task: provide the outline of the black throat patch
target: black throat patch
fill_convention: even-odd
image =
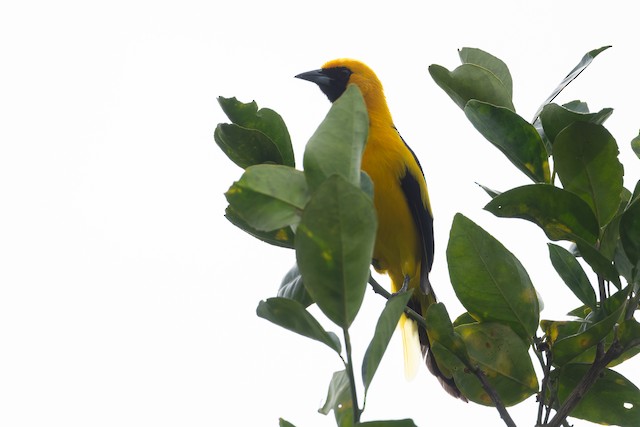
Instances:
[[[319,84],[319,87],[332,103],[340,97],[345,92],[352,71],[346,67],[337,67],[333,68],[322,69],[323,74],[328,78],[328,82],[325,84]]]

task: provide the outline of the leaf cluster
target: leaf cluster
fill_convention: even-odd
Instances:
[[[540,107],[531,124],[515,112],[512,100],[512,79],[504,62],[481,50],[465,48],[460,51],[461,65],[452,72],[433,64],[429,70],[434,80],[464,112],[472,125],[533,183],[505,190],[495,190],[482,186],[493,199],[483,208],[499,217],[524,219],[537,225],[551,241],[565,244],[548,243],[551,263],[562,281],[583,305],[568,311],[574,320],[541,320],[540,325],[543,335],[538,337],[537,293],[524,269],[517,259],[488,234],[460,215],[455,218],[446,252],[452,284],[460,300],[469,312],[460,318],[454,333],[461,335],[467,325],[498,322],[514,331],[526,346],[532,346],[543,368],[542,388],[538,391],[540,406],[537,425],[560,425],[568,415],[601,423],[636,425],[640,417],[640,394],[636,386],[609,367],[639,353],[640,336],[633,313],[637,310],[640,266],[637,249],[640,239],[638,203],[640,182],[632,192],[623,187],[623,167],[618,158],[618,144],[603,124],[613,111],[610,107],[592,113],[585,102],[574,101],[561,105],[552,102],[564,88],[584,70],[598,54],[608,48],[604,47],[587,53]],[[532,380],[530,390],[537,391],[538,383]],[[556,416],[549,421],[551,410],[557,410]],[[524,373],[530,366],[515,370]],[[597,376],[611,379],[595,381]],[[520,399],[527,396],[524,387]]]

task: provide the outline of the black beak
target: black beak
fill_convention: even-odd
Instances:
[[[346,89],[350,76],[352,73],[347,67],[337,67],[335,68],[320,69],[302,73],[295,76],[295,77],[312,82],[318,85],[321,90],[328,98],[332,102],[338,99]]]
[[[306,80],[315,83],[321,87],[327,87],[331,85],[332,78],[325,73],[323,69],[316,70],[310,71],[296,75],[295,78]]]

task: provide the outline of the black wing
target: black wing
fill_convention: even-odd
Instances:
[[[407,169],[404,176],[401,179],[401,186],[414,220],[421,236],[422,248],[421,271],[421,288],[426,295],[434,294],[428,277],[432,267],[434,254],[433,218],[422,199],[421,189],[419,180],[424,180],[424,174],[419,161],[415,154],[404,140],[398,133],[403,142],[414,158],[421,172],[421,176],[416,177]]]

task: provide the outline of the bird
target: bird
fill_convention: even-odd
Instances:
[[[373,199],[378,221],[378,227],[374,247],[372,265],[377,272],[388,275],[391,281],[391,290],[395,293],[408,289],[414,289],[408,306],[424,317],[427,308],[437,300],[429,279],[429,273],[432,269],[434,253],[433,217],[424,173],[416,155],[401,136],[394,124],[380,80],[369,66],[355,59],[339,58],[325,63],[321,68],[296,75],[297,78],[315,83],[333,104],[351,84],[357,85],[364,99],[369,117],[368,135],[360,167],[369,175],[373,183]],[[411,378],[415,374],[417,363],[412,355],[420,350],[428,368],[438,379],[445,390],[454,397],[466,400],[456,385],[454,379],[445,375],[438,366],[430,350],[429,338],[425,330],[403,314],[399,323],[402,332],[406,375]]]

